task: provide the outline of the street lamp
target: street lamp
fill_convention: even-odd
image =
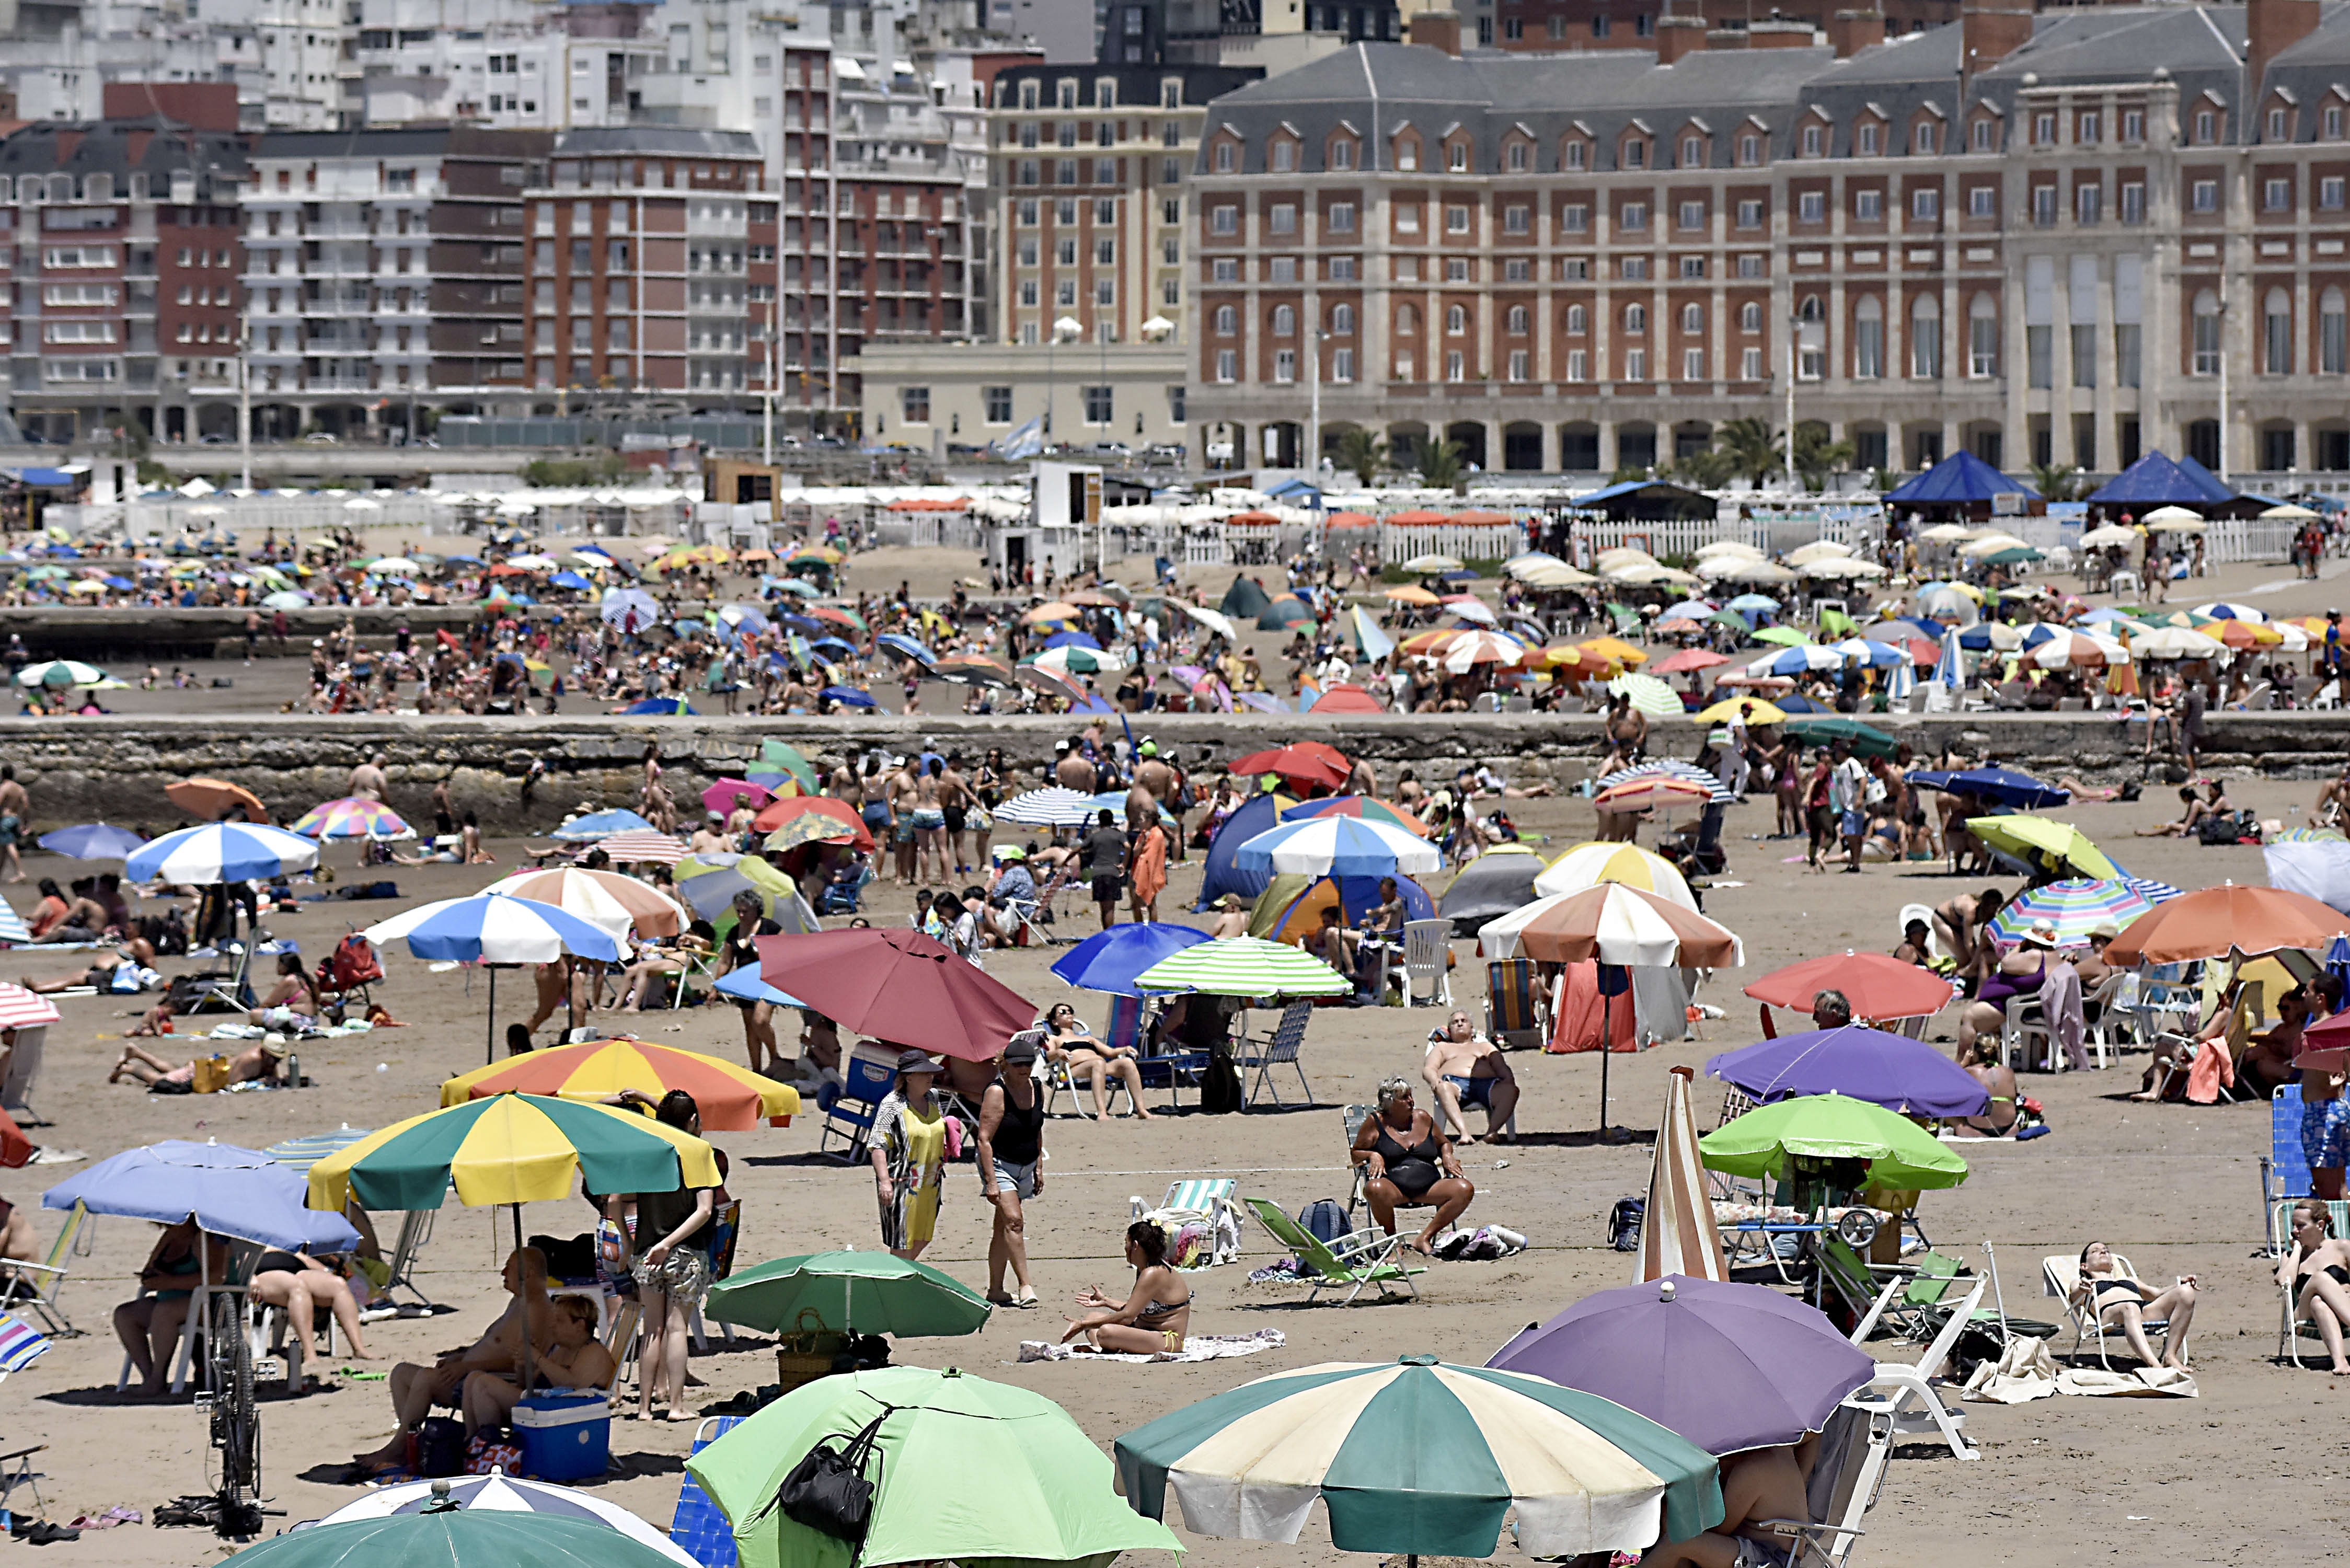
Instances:
[[[2219,406],[2216,473],[2222,486],[2227,485],[2230,467],[2230,358],[2228,351],[2227,311],[2228,304],[2223,278],[2215,313],[2219,369]]]
[[[1307,330],[1306,341],[1309,351],[1309,414],[1304,465],[1318,488],[1321,460],[1320,402],[1320,346],[1334,336],[1317,326]]]
[[[241,488],[249,493],[253,489],[252,468],[252,412],[250,398],[250,355],[252,327],[249,318],[241,321],[238,360],[239,421],[242,478]]]

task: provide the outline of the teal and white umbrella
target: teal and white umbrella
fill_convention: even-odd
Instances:
[[[1175,1412],[1118,1438],[1114,1447],[1125,1493],[1139,1513],[1159,1518],[1171,1490],[1192,1532],[1295,1543],[1316,1499],[1326,1508],[1333,1546],[1346,1552],[1486,1557],[1497,1552],[1507,1515],[1516,1513],[1518,1550],[1534,1558],[1639,1550],[1662,1539],[1687,1539],[1722,1521],[1723,1511],[1715,1460],[1685,1438],[1616,1403],[1529,1376],[1410,1355],[1388,1364],[1327,1364],[1262,1378]]]
[[[95,687],[107,682],[109,679],[105,670],[71,659],[55,659],[26,666],[16,675],[16,683],[23,687],[59,689],[72,687]]]
[[[1353,991],[1352,981],[1301,949],[1253,937],[1234,937],[1197,943],[1160,961],[1135,976],[1134,985],[1141,993],[1186,992],[1247,998],[1347,994]]]
[[[2059,951],[2088,948],[2094,931],[2108,927],[2116,931],[2152,910],[2156,902],[2125,878],[2077,878],[2061,880],[2031,889],[2008,903],[1991,924],[1992,940],[2002,948],[2018,945],[2035,926],[2050,926],[2055,933],[2052,946]]]
[[[1606,687],[1611,695],[1627,695],[1635,710],[1652,718],[1677,718],[1686,716],[1686,710],[1678,693],[1662,679],[1640,673],[1626,673],[1611,679]]]

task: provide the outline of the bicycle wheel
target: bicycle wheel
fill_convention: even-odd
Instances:
[[[259,1480],[259,1437],[253,1362],[241,1305],[233,1298],[224,1298],[216,1304],[211,1347],[212,1384],[211,1445],[221,1453],[221,1489],[224,1499],[243,1499],[257,1493]]]

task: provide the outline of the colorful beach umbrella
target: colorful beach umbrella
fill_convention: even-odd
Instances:
[[[993,814],[998,821],[1034,826],[1076,826],[1092,824],[1097,820],[1092,795],[1055,785],[1024,792],[1004,802]]]
[[[1206,933],[1192,927],[1163,922],[1141,922],[1116,925],[1087,937],[1050,966],[1054,975],[1073,987],[1119,995],[1140,995],[1135,977],[1161,960],[1209,940]]]
[[[875,842],[854,805],[831,796],[808,794],[782,797],[772,802],[753,819],[753,830],[768,836],[764,847],[783,848],[811,842],[847,842],[861,851],[871,852]],[[780,843],[775,836],[785,835]]]
[[[1931,1015],[1949,1003],[1954,992],[1949,981],[1929,969],[1901,961],[1880,952],[1846,950],[1785,965],[1743,987],[1744,993],[1766,1004],[1810,1013],[1818,992],[1834,989],[1846,996],[1856,1019],[1881,1021]]]
[[[1549,863],[1535,878],[1533,891],[1544,898],[1574,893],[1607,882],[1618,882],[1659,895],[1694,913],[1699,911],[1697,902],[1679,869],[1662,857],[1630,843],[1594,842],[1572,846]]]
[[[242,815],[248,822],[262,823],[267,818],[267,808],[255,794],[241,785],[214,778],[192,777],[164,784],[165,796],[192,815],[217,823],[234,813]]]
[[[1613,677],[1607,683],[1607,690],[1612,695],[1627,697],[1635,710],[1652,718],[1681,718],[1687,711],[1679,695],[1668,683],[1655,676],[1638,673],[1627,673]]]
[[[40,847],[75,859],[117,859],[133,854],[147,842],[140,835],[125,829],[100,823],[65,827],[42,835],[36,841]]]
[[[1332,1545],[1342,1552],[1483,1558],[1498,1552],[1508,1515],[1516,1513],[1516,1550],[1539,1558],[1638,1551],[1660,1540],[1690,1538],[1722,1518],[1714,1462],[1688,1440],[1611,1401],[1519,1373],[1448,1365],[1432,1356],[1405,1356],[1388,1364],[1322,1364],[1255,1380],[1123,1434],[1114,1447],[1128,1501],[1148,1518],[1162,1515],[1170,1490],[1193,1533],[1296,1542],[1317,1500],[1326,1511]]]
[[[218,823],[171,833],[148,842],[126,858],[124,877],[133,882],[162,881],[183,886],[209,886],[231,881],[263,880],[317,865],[318,844],[309,838],[277,828],[253,824]]]
[[[1595,811],[1607,814],[1633,814],[1648,810],[1701,809],[1711,802],[1713,792],[1706,784],[1658,774],[1628,780],[1598,792],[1592,800]]]
[[[512,1512],[480,1508],[449,1507],[288,1530],[223,1560],[244,1568],[359,1568],[364,1564],[410,1564],[437,1568],[676,1568],[677,1556],[617,1530],[602,1517],[556,1517],[546,1511]],[[469,1480],[460,1476],[446,1482],[452,1492]]]
[[[1798,1096],[1744,1113],[1700,1140],[1707,1168],[1750,1179],[1783,1175],[1789,1156],[1820,1159],[1856,1159],[1868,1162],[1873,1184],[1898,1189],[1942,1189],[1960,1184],[1968,1173],[1966,1161],[1910,1119],[1873,1104],[1837,1094]]]
[[[722,778],[702,790],[701,798],[706,810],[719,814],[722,818],[730,816],[738,802],[746,803],[754,812],[773,799],[772,792],[763,785],[740,778]]]
[[[715,1131],[746,1131],[763,1123],[785,1127],[801,1107],[795,1089],[723,1060],[681,1048],[637,1040],[609,1038],[535,1051],[450,1078],[440,1088],[443,1107],[505,1092],[593,1101],[631,1087],[657,1099],[673,1089],[692,1094],[705,1128]]]
[[[617,1503],[588,1491],[502,1473],[408,1481],[378,1487],[317,1521],[321,1528],[390,1517],[454,1510],[512,1514],[536,1514],[560,1521],[567,1535],[570,1524],[598,1525],[685,1568],[698,1568],[697,1561],[673,1543],[668,1536]],[[518,1559],[498,1563],[497,1568],[525,1568]],[[577,1558],[582,1563],[602,1562],[598,1553]]]
[[[554,906],[602,929],[617,940],[626,940],[632,930],[640,940],[676,935],[689,923],[683,909],[671,898],[638,879],[613,872],[575,867],[560,867],[519,872],[494,882],[483,891]]]
[[[1966,827],[1985,844],[2027,861],[2042,871],[2068,869],[2092,878],[2116,878],[2122,875],[2118,867],[2074,825],[2029,815],[2017,815],[1968,818]]]
[[[687,856],[689,846],[681,840],[648,827],[626,830],[595,840],[595,849],[615,863],[650,863],[673,865]]]
[[[683,1186],[717,1187],[720,1179],[709,1144],[647,1116],[591,1103],[505,1092],[435,1110],[379,1130],[321,1160],[307,1172],[309,1207],[336,1213],[353,1197],[369,1210],[437,1210],[453,1185],[460,1202],[472,1207],[567,1199],[580,1180],[593,1192],[668,1192]]]
[[[384,803],[353,796],[327,801],[316,806],[288,826],[290,832],[322,840],[366,838],[381,842],[414,839],[416,832]]]
[[[2045,924],[2055,929],[2054,947],[2061,951],[2088,948],[2092,932],[2107,926],[2117,931],[2153,909],[2154,903],[2126,880],[2116,878],[2071,878],[2027,889],[2008,902],[1991,923],[1992,940],[2003,946],[2016,946],[2033,927]]]
[[[2307,896],[2276,888],[2227,883],[2168,899],[2130,923],[2106,950],[2106,961],[2119,967],[2179,962],[2236,956],[2255,957],[2289,950],[2321,953],[2338,937],[2350,934],[2350,918]]]
[[[654,825],[634,811],[619,808],[576,816],[552,830],[550,836],[566,842],[588,842],[608,838],[623,832],[650,832]]]
[[[1349,994],[1354,989],[1352,981],[1299,948],[1251,937],[1237,937],[1201,943],[1184,948],[1134,975],[1132,984],[1140,992],[1187,992],[1249,998]]]
[[[1425,838],[1430,830],[1416,815],[1399,805],[1367,796],[1351,794],[1323,797],[1299,804],[1282,812],[1281,818],[1285,822],[1328,816],[1347,816],[1394,826]]]
[[[1442,866],[1440,848],[1421,836],[1398,826],[1371,819],[1330,815],[1284,823],[1239,845],[1233,862],[1243,871],[1341,877],[1429,873]]]
[[[1638,967],[1713,968],[1740,966],[1743,962],[1742,946],[1735,933],[1668,898],[1617,882],[1604,882],[1551,904],[1517,929],[1517,950],[1541,962],[1571,963],[1594,961],[1603,964]]]

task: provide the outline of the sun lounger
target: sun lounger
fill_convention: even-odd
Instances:
[[[737,1550],[731,1522],[690,1472],[683,1474],[669,1534],[671,1542],[705,1568],[735,1568]],[[748,1417],[728,1416],[704,1418],[697,1426],[689,1457],[696,1454]]]
[[[1964,1411],[1950,1409],[1929,1382],[1945,1366],[1960,1335],[1974,1318],[1989,1282],[1979,1277],[1954,1309],[1945,1311],[1941,1329],[1915,1365],[1880,1362],[1870,1383],[1848,1401],[1884,1412],[1889,1418],[1893,1437],[1939,1435],[1960,1460],[1980,1459],[1980,1451],[1963,1437]]]
[[[1186,1265],[1177,1265],[1181,1272],[1196,1272],[1239,1260],[1243,1214],[1234,1195],[1236,1179],[1230,1178],[1180,1179],[1170,1184],[1157,1210],[1146,1210],[1139,1195],[1129,1200],[1132,1219],[1155,1218],[1168,1232],[1171,1243],[1181,1226],[1195,1222],[1205,1226],[1209,1239],[1205,1251]]]
[[[2075,1329],[2075,1339],[2067,1357],[2078,1355],[2084,1338],[2095,1334],[2099,1360],[2105,1370],[2112,1371],[2106,1347],[2107,1332],[2093,1293],[2087,1303],[2076,1304],[2072,1295],[2081,1278],[2078,1255],[2058,1254],[2043,1258],[2043,1294],[2059,1299],[2067,1319]],[[2149,1336],[2161,1335],[2163,1352],[2168,1353],[2168,1319],[2141,1318],[2141,1325]],[[2114,1277],[2137,1281],[2140,1279],[2128,1259],[2115,1252],[2112,1257]]]
[[[0,1261],[0,1309],[25,1308],[39,1315],[50,1334],[67,1335],[79,1334],[58,1303],[57,1297],[69,1272],[71,1255],[89,1220],[86,1207],[78,1202],[71,1209],[42,1262]]]
[[[1502,1048],[1542,1048],[1550,1035],[1548,995],[1541,983],[1534,961],[1523,959],[1489,961],[1486,1029],[1487,1036]]]
[[[1310,1305],[1325,1289],[1347,1291],[1342,1305],[1351,1305],[1367,1286],[1377,1286],[1383,1297],[1394,1293],[1397,1287],[1416,1300],[1417,1292],[1410,1280],[1415,1271],[1398,1260],[1402,1239],[1373,1230],[1357,1231],[1326,1243],[1313,1236],[1268,1199],[1246,1199],[1249,1210],[1282,1246],[1288,1248],[1316,1278],[1308,1297]]]
[[[1821,1435],[1819,1453],[1807,1490],[1808,1510],[1816,1522],[1778,1520],[1759,1521],[1787,1543],[1791,1568],[1846,1568],[1866,1532],[1860,1525],[1878,1496],[1894,1444],[1890,1419],[1883,1411],[1849,1400],[1832,1414]]]

